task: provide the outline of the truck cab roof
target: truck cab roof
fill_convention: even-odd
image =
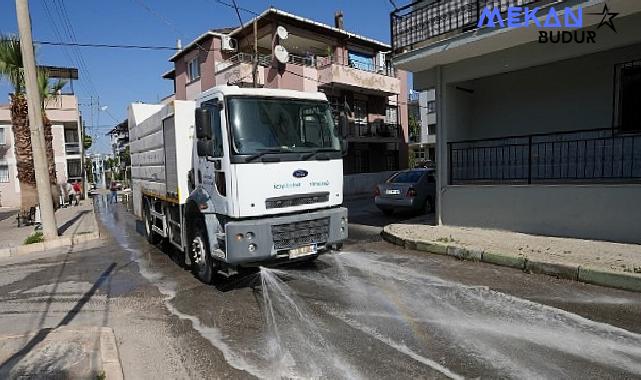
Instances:
[[[234,95],[245,96],[280,97],[280,98],[301,99],[310,100],[327,101],[326,94],[319,92],[305,92],[293,90],[283,89],[257,88],[243,88],[236,86],[221,86],[217,87],[214,87],[205,91],[197,98],[197,102],[202,102],[211,99],[216,94],[221,94],[224,96],[232,96]]]

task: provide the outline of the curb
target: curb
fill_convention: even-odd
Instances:
[[[587,268],[576,265],[547,262],[532,260],[523,257],[508,255],[496,252],[488,252],[468,249],[436,242],[427,242],[401,238],[388,231],[386,226],[381,233],[381,237],[387,242],[410,249],[436,254],[450,256],[460,260],[483,262],[500,266],[515,268],[528,273],[543,274],[569,280],[579,281],[596,285],[632,291],[641,292],[641,277],[618,272],[609,272],[597,269]]]
[[[37,252],[41,252],[59,248],[69,247],[75,245],[86,242],[99,239],[100,235],[98,224],[95,216],[95,212],[92,212],[94,219],[94,224],[96,227],[97,231],[78,234],[71,237],[59,237],[53,240],[8,248],[0,249],[0,258],[5,258],[28,254]]]
[[[124,379],[123,371],[119,357],[118,348],[113,330],[114,329],[103,327],[100,334],[100,352],[103,370],[105,375],[105,378],[111,380],[120,380]]]

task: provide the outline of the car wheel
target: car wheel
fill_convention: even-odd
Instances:
[[[382,213],[388,216],[392,215],[394,212],[393,210],[389,209],[385,209],[381,211],[384,212]]]
[[[190,256],[192,273],[200,279],[203,283],[209,284],[213,282],[214,276],[214,271],[213,260],[209,252],[209,245],[205,226],[203,220],[198,220],[193,223],[189,252]]]
[[[161,237],[155,232],[152,229],[153,222],[152,221],[152,217],[149,204],[145,201],[144,214],[144,218],[145,236],[148,242],[153,245],[157,244],[160,240]]]

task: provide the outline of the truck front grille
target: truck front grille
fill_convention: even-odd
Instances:
[[[279,197],[275,197],[266,199],[266,209],[292,207],[301,205],[318,203],[329,202],[329,192],[319,192],[317,193],[312,193],[288,196]]]
[[[277,250],[290,249],[312,244],[317,243],[326,243],[329,237],[329,217],[319,219],[302,221],[272,226],[272,233],[274,244],[274,248]]]

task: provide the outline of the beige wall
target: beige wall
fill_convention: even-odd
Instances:
[[[641,244],[640,228],[641,224],[641,185],[544,185],[496,186],[448,186],[443,195],[442,218],[445,225],[478,226],[537,234],[634,243]]]

